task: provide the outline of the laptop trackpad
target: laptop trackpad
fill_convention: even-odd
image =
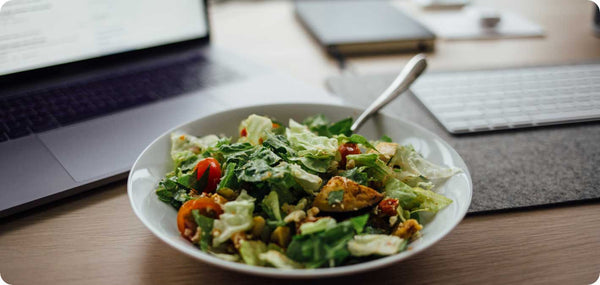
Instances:
[[[73,186],[74,182],[63,168],[35,136],[28,136],[22,138],[2,143],[0,150],[0,170],[2,170],[2,186],[0,186],[0,211],[4,210],[53,194],[60,192]]]
[[[183,96],[172,100],[166,101],[93,120],[39,134],[38,136],[76,181],[81,182],[98,179],[126,172],[131,168],[136,158],[150,142],[169,129],[192,119],[223,109],[207,96]]]

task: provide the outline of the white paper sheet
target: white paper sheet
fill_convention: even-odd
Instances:
[[[544,32],[543,28],[519,15],[508,11],[498,11],[501,18],[500,22],[493,28],[488,28],[481,26],[479,17],[471,10],[464,9],[455,11],[437,11],[427,12],[419,15],[418,20],[435,33],[439,38],[455,40],[465,39],[485,39],[504,38],[527,37],[537,37],[544,36]]]

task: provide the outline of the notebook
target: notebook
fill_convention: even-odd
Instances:
[[[428,29],[406,14],[384,1],[296,1],[295,5],[297,17],[307,30],[327,52],[333,55],[347,55],[392,52],[427,51],[433,49],[435,36]]]

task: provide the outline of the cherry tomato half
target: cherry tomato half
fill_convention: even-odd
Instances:
[[[213,192],[216,190],[222,174],[221,167],[219,163],[216,159],[210,157],[202,160],[196,165],[195,170],[197,173],[197,178],[199,181],[206,171],[209,171],[208,177],[208,181],[207,186],[203,189],[196,189],[206,193]]]
[[[352,154],[360,154],[361,152],[359,147],[354,143],[345,143],[341,145],[340,145],[338,149],[341,155],[341,159],[339,163],[339,168],[344,169],[345,169],[346,165],[346,156]]]
[[[212,218],[218,218],[223,212],[222,207],[210,198],[206,197],[200,197],[202,198],[186,201],[180,208],[178,212],[177,219],[177,224],[179,231],[183,236],[186,228],[195,230],[197,226],[195,222],[191,213],[192,210],[197,209],[199,210],[200,214]]]

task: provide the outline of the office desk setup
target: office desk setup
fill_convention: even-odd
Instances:
[[[377,270],[333,278],[281,280],[238,273],[203,263],[168,246],[150,232],[133,213],[127,194],[127,183],[124,179],[2,218],[0,222],[0,275],[9,284],[202,284],[273,284],[277,283],[346,284],[593,284],[600,276],[600,212],[598,175],[593,174],[600,169],[597,140],[600,136],[598,121],[550,127],[528,128],[476,134],[454,135],[447,132],[412,94],[406,94],[382,111],[421,125],[449,142],[467,162],[474,180],[474,199],[469,213],[455,229],[433,246],[413,257]],[[290,75],[315,88],[327,88],[348,104],[364,108],[412,56],[408,53],[345,57],[345,67],[341,71],[337,60],[329,56],[298,22],[292,1],[216,1],[209,9],[213,44],[252,61]],[[549,0],[511,1],[481,0],[473,3],[513,11],[540,25],[544,30],[545,37],[484,40],[436,40],[434,50],[426,53],[431,73],[456,70],[472,70],[594,62],[600,60],[600,38],[595,37],[592,25],[593,5],[587,1]],[[528,144],[543,143],[546,150],[556,151],[557,144],[570,139],[569,135],[584,136],[575,139],[569,152],[587,154],[578,157],[581,168],[570,163],[542,166],[551,171],[537,172],[573,180],[540,182],[533,178],[527,182],[511,181],[515,187],[540,187],[539,192],[559,183],[567,188],[539,198],[525,199],[526,203],[514,201],[519,192],[501,183],[512,180],[505,175],[527,176],[527,163],[514,172],[493,173],[494,168],[486,168],[484,160],[498,153],[509,156],[511,150],[504,144],[519,143],[519,152],[526,152]],[[426,13],[410,1],[393,1],[394,5],[411,15]],[[535,153],[536,159],[553,154]],[[578,178],[587,182],[584,186],[578,185]],[[494,193],[495,189],[509,194]]]

